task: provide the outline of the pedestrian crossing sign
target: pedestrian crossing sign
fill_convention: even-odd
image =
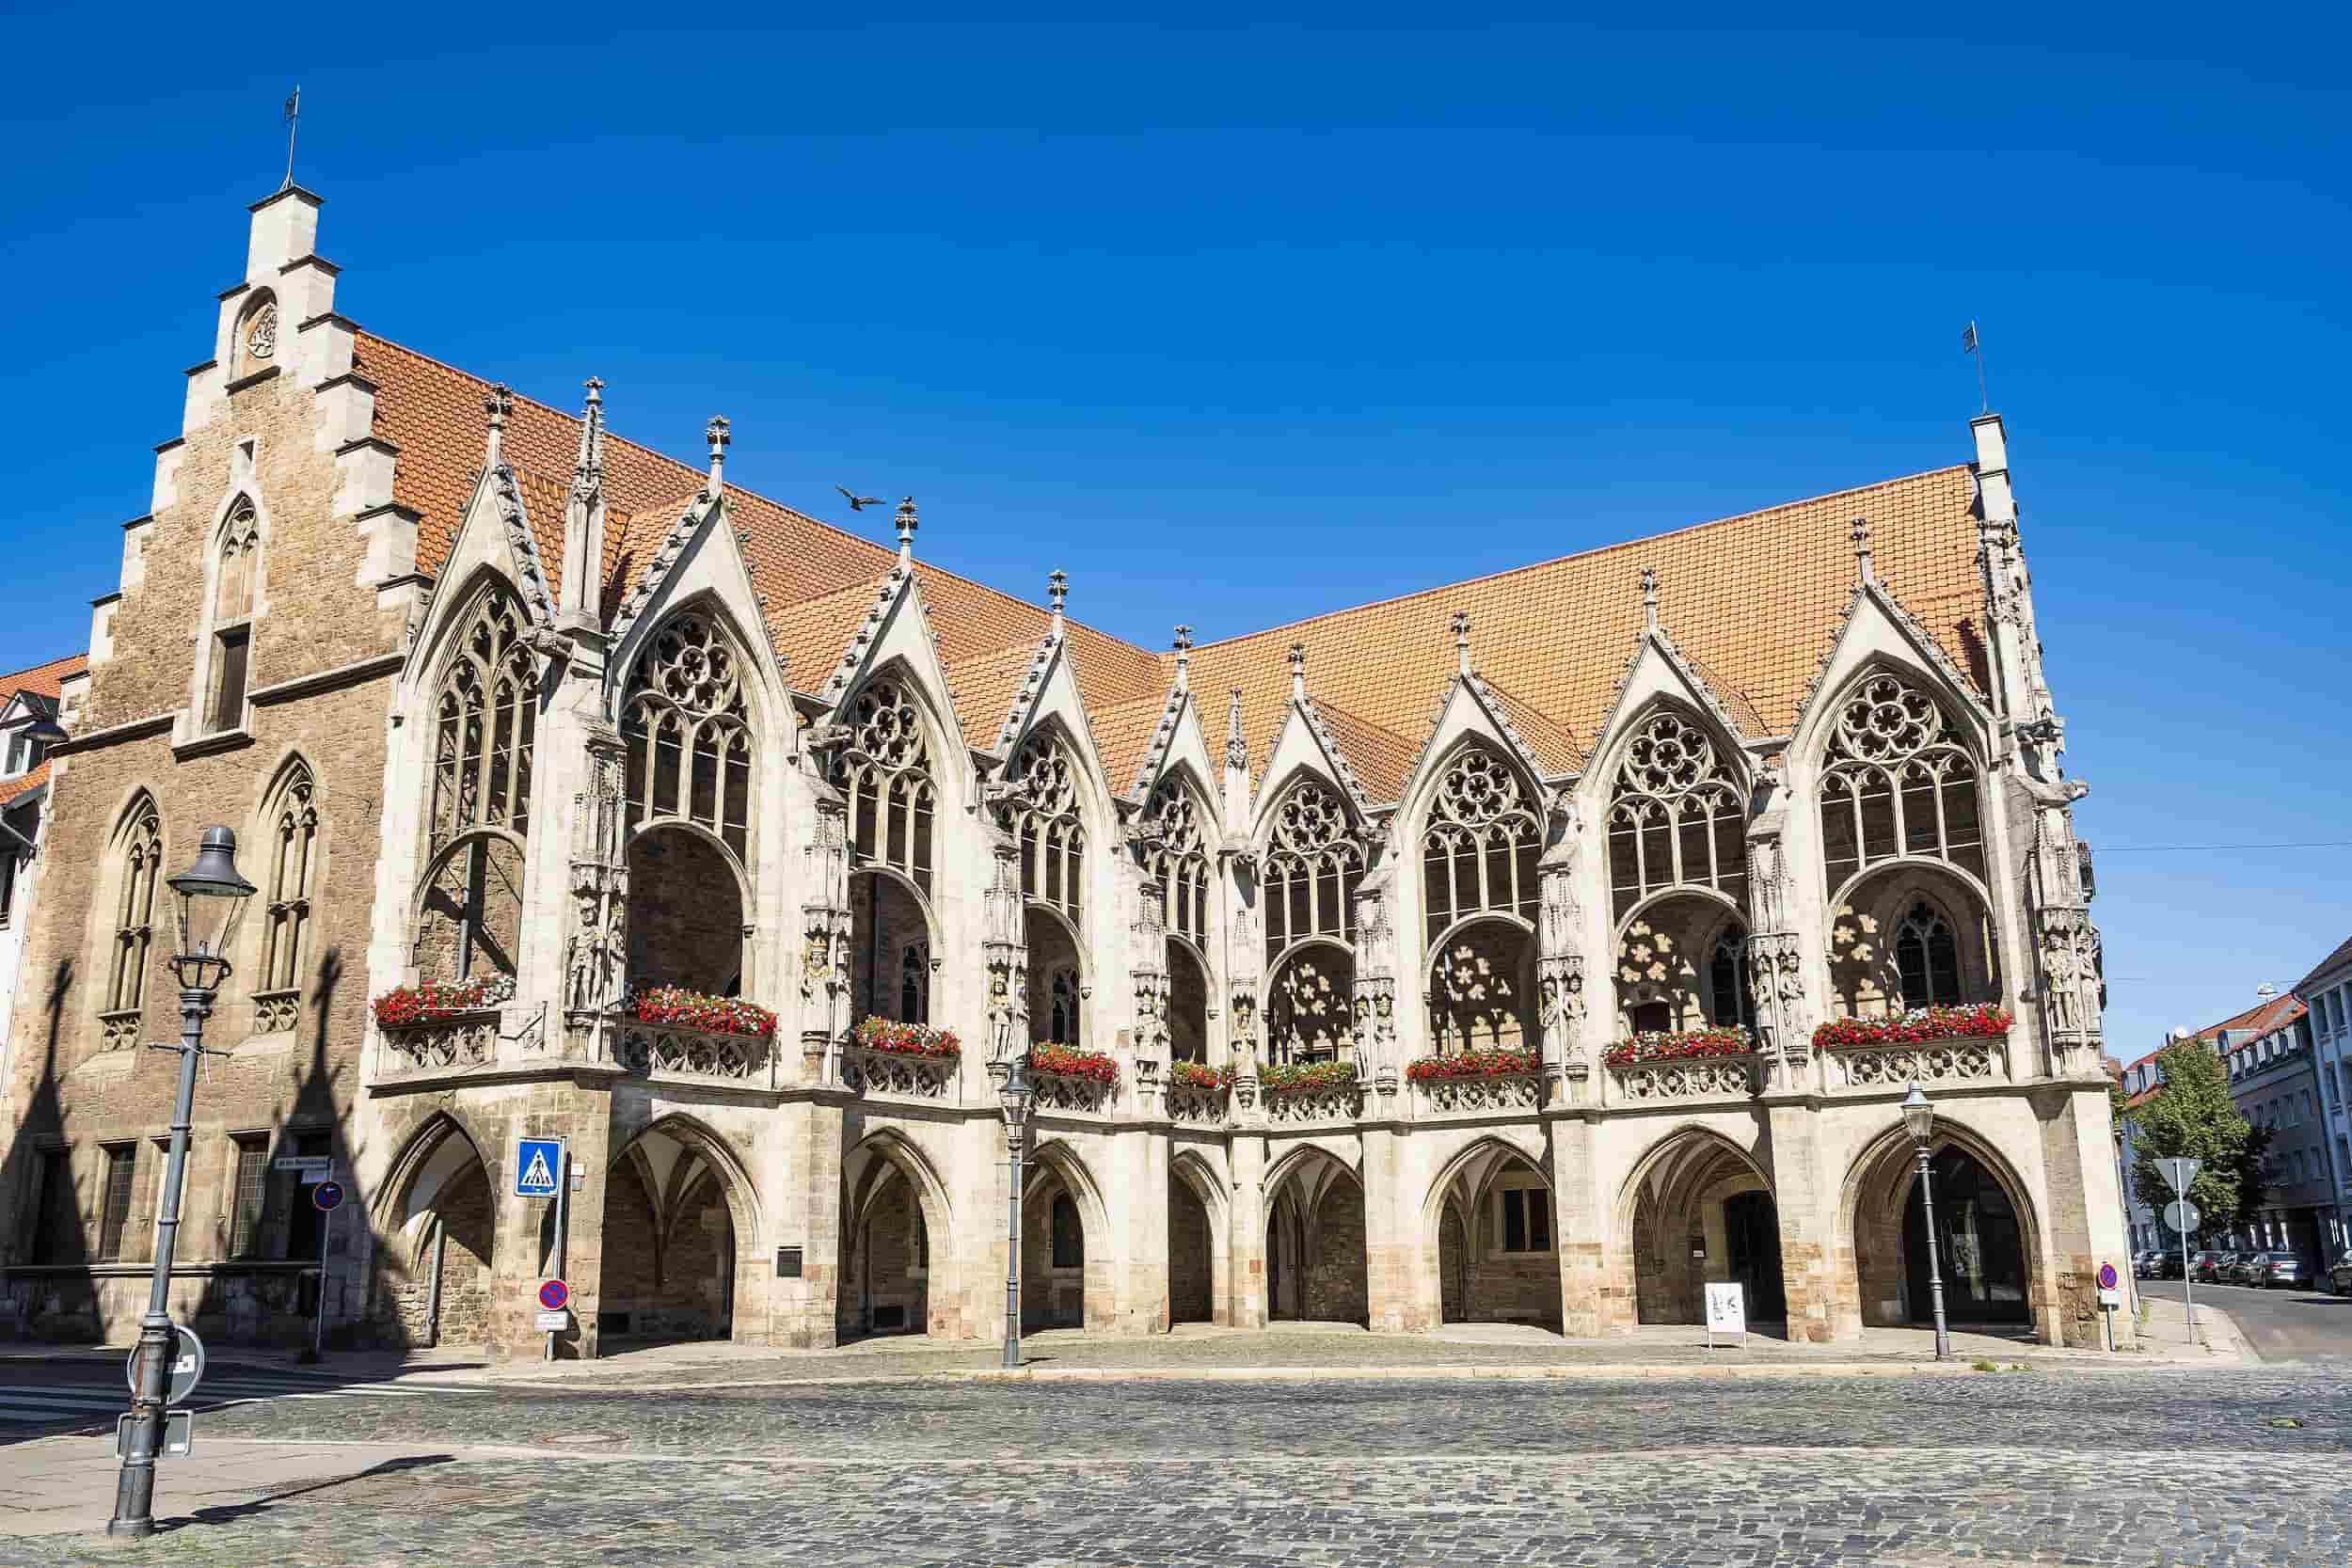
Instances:
[[[560,1139],[518,1139],[515,1195],[523,1197],[553,1197],[558,1192],[558,1175],[563,1164],[563,1150]]]

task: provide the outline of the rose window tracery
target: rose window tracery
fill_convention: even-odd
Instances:
[[[278,332],[278,312],[275,303],[267,303],[257,309],[248,320],[245,337],[245,349],[250,359],[257,361],[267,361],[274,357]]]
[[[848,708],[850,738],[836,765],[836,780],[847,798],[852,851],[860,863],[888,865],[905,875],[928,895],[931,891],[934,861],[933,845],[937,793],[916,705],[907,689],[896,680],[881,679],[866,685]]]
[[[1614,918],[1621,919],[1645,898],[1662,889],[1679,886],[1708,887],[1742,903],[1746,888],[1745,816],[1739,778],[1716,741],[1690,717],[1667,708],[1647,719],[1634,735],[1614,782],[1609,818],[1609,850]]]
[[[1427,941],[1434,942],[1459,919],[1484,912],[1506,913],[1533,924],[1538,902],[1536,866],[1543,837],[1541,819],[1517,771],[1498,753],[1484,746],[1470,746],[1458,753],[1441,777],[1422,837]]]
[[[1893,673],[1879,672],[1858,681],[1837,709],[1822,761],[1820,795],[1826,880],[1833,892],[1864,868],[1899,857],[1942,860],[1983,879],[1985,864],[1976,765],[1942,706],[1923,689]]]
[[[622,732],[627,746],[626,820],[631,830],[666,819],[691,821],[711,832],[746,864],[752,804],[754,738],[736,651],[710,616],[691,610],[675,617],[650,641],[632,670],[623,705]]]

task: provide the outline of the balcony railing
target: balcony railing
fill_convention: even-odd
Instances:
[[[1748,1099],[1757,1091],[1760,1064],[1757,1054],[1751,1053],[1630,1061],[1606,1066],[1612,1101],[1625,1103],[1710,1099]]]
[[[1999,1083],[2009,1081],[2008,1042],[2005,1037],[1959,1037],[1913,1042],[1836,1047],[1823,1051],[1825,1081],[1829,1088],[1900,1089],[1915,1082],[1926,1085],[1975,1083]]]
[[[383,1069],[397,1072],[458,1069],[487,1064],[495,1059],[502,1015],[499,1007],[447,1013],[400,1025],[379,1025]]]
[[[958,1056],[920,1054],[868,1049],[851,1042],[841,1047],[839,1074],[844,1086],[860,1094],[938,1101],[955,1099],[959,1061]]]
[[[1540,1109],[1543,1100],[1541,1074],[1509,1073],[1416,1080],[1414,1087],[1423,1106],[1437,1114]]]
[[[659,1023],[623,1017],[612,1024],[612,1059],[632,1076],[680,1078],[749,1085],[763,1082],[772,1049],[771,1037],[700,1030],[675,1023]]]
[[[1168,1117],[1175,1122],[1195,1125],[1221,1125],[1229,1116],[1230,1089],[1223,1087],[1191,1085],[1170,1083],[1165,1092]]]

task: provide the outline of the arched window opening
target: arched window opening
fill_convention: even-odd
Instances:
[[[1735,929],[1724,933],[1715,942],[1708,964],[1708,1022],[1716,1027],[1751,1026],[1753,1022],[1753,1002],[1751,993],[1746,933]]]
[[[1963,998],[1958,944],[1949,923],[1923,899],[1913,904],[1898,929],[1896,951],[1900,1006],[1957,1006]]]
[[[1356,891],[1366,867],[1362,843],[1351,832],[1347,810],[1334,792],[1313,779],[1301,779],[1288,790],[1275,813],[1265,857],[1262,896],[1268,959],[1274,958],[1295,942],[1310,938],[1330,939],[1353,947]]]
[[[1073,1269],[1083,1267],[1083,1231],[1077,1208],[1070,1195],[1065,1192],[1056,1196],[1051,1210],[1052,1230],[1051,1242],[1052,1266],[1057,1269]]]
[[[469,830],[500,826],[518,835],[528,834],[531,782],[537,706],[538,661],[531,647],[524,611],[511,594],[494,590],[479,598],[456,642],[437,690],[434,705],[434,774],[428,823],[428,851],[436,854]]]
[[[131,810],[119,835],[117,849],[121,877],[116,934],[104,1010],[115,1012],[142,1008],[152,940],[151,925],[156,889],[161,876],[164,847],[160,816],[151,799],[142,796]]]
[[[1023,911],[1027,956],[1027,995],[1030,1042],[1081,1046],[1085,1033],[1084,1013],[1089,989],[1083,980],[1083,961],[1068,924],[1040,904]]]
[[[850,849],[858,863],[886,865],[907,877],[928,896],[932,891],[937,792],[916,704],[905,687],[894,679],[878,679],[864,688],[848,710],[850,739],[840,754],[836,779],[848,800]]]
[[[928,943],[914,942],[904,945],[899,963],[899,1021],[913,1022],[929,1022],[928,1004],[930,965]]]
[[[1533,934],[1501,919],[1477,922],[1455,930],[1432,959],[1428,1000],[1432,1042],[1439,1054],[1477,1050],[1527,1048],[1535,1038],[1532,1009],[1534,955]]]
[[[1826,881],[1833,892],[1865,867],[1899,856],[1943,860],[1984,879],[1985,860],[1975,765],[1942,707],[1927,692],[1890,673],[1878,673],[1858,682],[1837,712],[1824,756],[1820,796]]]
[[[636,833],[628,846],[628,900],[627,937],[629,985],[636,991],[668,984],[716,996],[742,995],[747,915],[736,871],[719,847],[709,838],[672,820]]]
[[[278,317],[277,302],[270,293],[263,291],[258,293],[240,318],[233,351],[237,376],[241,377],[258,372],[274,362],[278,345]]]
[[[1034,736],[1021,751],[1008,775],[1014,795],[1011,812],[1020,850],[1023,895],[1058,909],[1083,928],[1086,836],[1079,811],[1079,789],[1084,771],[1070,747],[1057,735],[1046,731]]]
[[[1073,1046],[1080,1044],[1079,986],[1075,970],[1068,968],[1057,968],[1051,976],[1049,989],[1050,996],[1046,1037],[1054,1043]]]
[[[1172,936],[1165,941],[1169,989],[1167,1014],[1169,1035],[1168,1050],[1171,1060],[1203,1062],[1207,1061],[1207,1028],[1209,986],[1205,967],[1194,949]]]
[[[1708,733],[1678,712],[1666,709],[1648,719],[1634,735],[1613,785],[1609,820],[1609,848],[1613,918],[1620,920],[1645,897],[1669,886],[1699,886],[1716,889],[1739,904],[1744,901],[1746,874],[1743,804],[1738,777]]]
[[[690,820],[713,833],[747,866],[752,801],[754,739],[737,655],[712,617],[698,610],[674,616],[649,642],[632,672],[623,704],[622,732],[627,745],[626,812],[628,828],[666,819]]]
[[[258,514],[251,500],[240,497],[225,520],[216,542],[211,658],[205,714],[208,733],[237,728],[244,721],[260,544]]]
[[[1161,887],[1164,928],[1169,933],[1205,943],[1208,916],[1209,864],[1198,798],[1180,777],[1171,776],[1157,786],[1147,803],[1143,818],[1150,846],[1143,854],[1143,864]]]
[[[1354,1044],[1352,1015],[1353,958],[1348,949],[1318,941],[1295,950],[1273,977],[1267,1007],[1267,1042],[1270,1060],[1279,1064],[1337,1059],[1343,1047]]]
[[[1433,943],[1456,921],[1478,912],[1506,912],[1533,923],[1538,904],[1536,865],[1542,844],[1542,824],[1517,774],[1498,752],[1474,745],[1458,753],[1442,776],[1423,836],[1426,941]]]
[[[301,984],[301,965],[311,916],[311,894],[319,829],[315,784],[307,767],[296,764],[282,784],[271,817],[273,833],[262,973],[257,990],[264,993],[295,990]]]

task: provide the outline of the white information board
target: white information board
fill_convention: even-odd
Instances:
[[[1736,1340],[1743,1338],[1745,1331],[1744,1307],[1744,1287],[1737,1282],[1708,1283],[1706,1287],[1707,1343],[1711,1349],[1718,1335],[1727,1335]]]

